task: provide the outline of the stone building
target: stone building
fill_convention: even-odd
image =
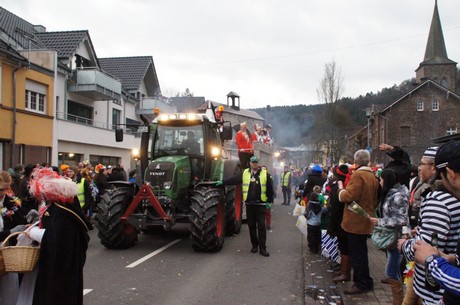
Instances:
[[[424,58],[416,70],[416,82],[412,90],[379,111],[373,107],[368,113],[368,125],[360,130],[349,139],[349,144],[355,142],[359,136],[368,138],[369,148],[373,164],[386,164],[388,160],[385,154],[378,149],[379,143],[387,143],[394,146],[400,146],[410,154],[413,164],[417,163],[426,148],[435,144],[433,139],[457,133],[460,126],[460,97],[456,87],[457,63],[448,58],[437,5],[436,2],[434,10]]]

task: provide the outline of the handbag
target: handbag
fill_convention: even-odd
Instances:
[[[397,243],[400,236],[400,229],[398,228],[388,228],[379,226],[375,226],[374,229],[373,233],[371,237],[373,243],[378,249],[385,250],[392,250],[396,248],[397,247]]]

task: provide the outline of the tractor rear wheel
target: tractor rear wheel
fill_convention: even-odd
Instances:
[[[227,190],[226,199],[226,235],[239,234],[241,230],[242,222],[242,212],[243,208],[242,195],[242,188],[241,183],[240,185],[232,186]]]
[[[191,197],[191,236],[193,248],[197,251],[215,252],[220,251],[224,243],[225,227],[225,204],[221,194],[221,190],[214,188],[209,188],[201,187],[194,190]]]
[[[121,221],[121,217],[125,211],[124,207],[132,201],[132,189],[128,187],[116,187],[109,190],[101,196],[101,202],[98,204],[99,212],[96,217],[97,222],[96,226],[99,231],[97,236],[100,238],[101,244],[110,249],[123,249],[131,247],[137,242],[138,236],[138,232],[135,227],[128,223]]]

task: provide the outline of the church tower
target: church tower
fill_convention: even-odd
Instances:
[[[456,90],[456,63],[448,58],[440,19],[438,9],[437,0],[436,0],[428,39],[426,47],[424,59],[416,70],[416,79],[418,83],[421,83],[427,79],[429,79],[440,84],[449,90],[455,92]]]

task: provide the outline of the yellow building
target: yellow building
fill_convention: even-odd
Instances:
[[[54,52],[25,52],[21,54],[13,50],[5,43],[0,41],[0,169],[8,169],[18,163],[26,164],[33,163],[50,163],[53,144],[54,96],[54,84],[55,56]]]

